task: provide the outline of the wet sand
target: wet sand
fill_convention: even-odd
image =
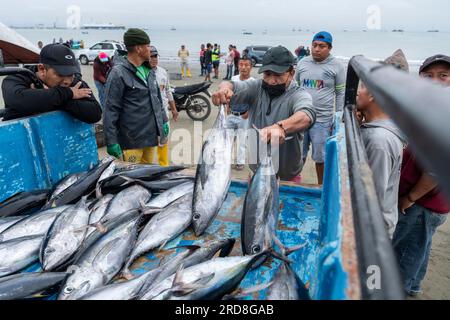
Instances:
[[[428,271],[423,286],[424,294],[414,299],[424,300],[433,299],[445,300],[450,299],[450,222],[447,221],[444,225],[439,228],[434,238]],[[180,80],[171,80],[172,86],[177,86],[188,85],[202,82],[205,77],[199,77],[200,71],[199,65],[191,65],[192,78],[187,78]],[[193,136],[194,132],[193,121],[189,118],[185,112],[182,112],[177,122],[171,120],[171,131],[182,128],[187,129]],[[302,173],[302,183],[307,184],[313,184],[317,183],[314,164],[309,157]],[[97,94],[93,79],[93,70],[92,65],[88,66],[82,66],[83,79],[88,83],[93,90],[95,95]],[[203,132],[212,127],[217,114],[217,108],[213,107],[211,114],[208,119],[203,122],[202,128]],[[214,92],[218,87],[226,73],[226,67],[222,64],[220,70],[219,80],[213,79],[213,83],[209,90],[210,92]],[[177,64],[163,62],[159,65],[163,67],[170,73],[180,73],[179,68]],[[234,179],[247,179],[249,171],[246,169],[243,171],[232,170]],[[100,157],[104,157],[106,153],[105,148],[100,148],[99,153]],[[176,145],[178,141],[169,140],[169,151],[171,146]],[[252,77],[258,77],[257,68],[253,68]],[[199,135],[193,137],[197,142],[201,141],[201,136]],[[0,107],[3,107],[3,100],[0,92]],[[0,76],[0,85],[2,79]]]

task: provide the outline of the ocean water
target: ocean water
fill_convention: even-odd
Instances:
[[[383,59],[390,55],[396,50],[400,48],[404,51],[407,58],[413,68],[419,66],[421,62],[430,56],[439,53],[450,54],[450,33],[406,32],[398,33],[383,31],[371,31],[365,32],[361,31],[333,32],[334,42],[333,54],[345,61],[355,55],[362,54],[369,58],[376,59]],[[252,35],[243,35],[242,30],[230,29],[212,30],[208,28],[197,30],[186,30],[179,27],[175,32],[168,29],[150,29],[146,30],[150,36],[152,44],[158,48],[162,59],[169,60],[176,60],[178,50],[181,44],[185,44],[190,51],[193,60],[198,60],[198,53],[201,44],[209,42],[213,44],[217,43],[221,46],[222,52],[226,52],[229,44],[235,44],[240,52],[248,45],[282,45],[293,51],[300,45],[309,46],[315,31],[305,32],[291,31],[287,27],[285,31],[273,31],[269,30],[264,35],[262,30],[254,31]],[[102,40],[113,40],[122,41],[124,30],[80,30],[54,29],[15,29],[34,44],[42,40],[44,44],[51,43],[55,38],[57,42],[60,37],[64,39],[84,40],[87,48]]]

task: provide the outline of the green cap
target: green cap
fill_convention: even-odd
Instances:
[[[262,73],[266,71],[271,71],[275,73],[283,73],[288,71],[295,63],[295,59],[292,53],[286,48],[282,46],[278,46],[272,48],[267,51],[263,58],[262,62],[262,66],[257,73]]]
[[[125,46],[129,47],[139,45],[143,45],[148,44],[150,43],[150,39],[147,33],[144,31],[140,29],[134,28],[129,28],[125,33],[123,39],[124,37],[124,42]]]

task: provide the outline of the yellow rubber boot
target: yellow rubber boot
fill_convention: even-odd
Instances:
[[[187,69],[186,72],[188,78],[191,78],[191,73],[189,68],[185,68]]]
[[[165,167],[169,166],[169,154],[168,149],[169,151],[168,144],[167,142],[166,144],[161,147],[159,145],[157,150],[158,158],[159,165]]]

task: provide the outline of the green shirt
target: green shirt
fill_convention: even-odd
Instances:
[[[151,69],[144,65],[140,65],[142,66],[136,67],[137,71],[136,70],[136,75],[146,83],[147,83],[148,76],[151,70]]]

